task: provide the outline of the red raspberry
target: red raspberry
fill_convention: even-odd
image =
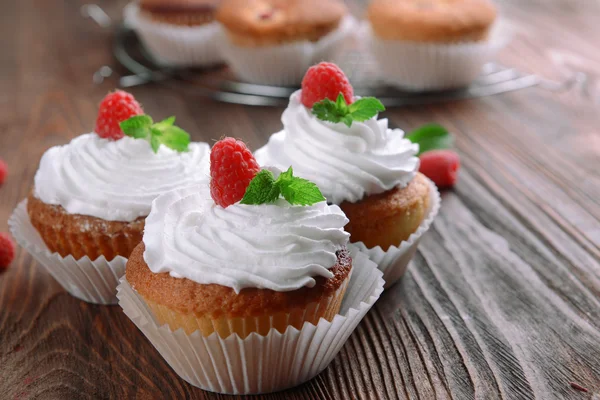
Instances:
[[[7,233],[0,233],[0,272],[8,268],[10,264],[13,260],[15,255],[15,244]]]
[[[243,197],[250,182],[260,170],[258,163],[251,152],[243,142],[230,137],[228,137],[216,142],[211,151],[210,160],[210,169],[211,181],[210,183],[211,195],[215,203],[225,208],[241,200]]]
[[[434,150],[423,153],[420,157],[420,172],[432,180],[439,188],[451,187],[456,183],[458,170],[460,166],[460,159],[458,154],[450,150]]]
[[[313,107],[314,103],[324,100],[326,98],[335,101],[340,93],[342,93],[347,104],[353,103],[353,88],[343,71],[336,65],[332,63],[322,62],[320,64],[310,67],[307,71],[303,79],[301,87],[302,88],[301,99],[303,105],[309,108]]]
[[[131,94],[117,89],[116,91],[108,94],[102,101],[99,108],[95,131],[100,137],[115,140],[121,139],[124,135],[119,125],[119,123],[136,115],[140,115],[144,113],[142,107]]]
[[[8,174],[8,167],[6,163],[1,159],[0,160],[0,185],[2,185],[5,181]]]

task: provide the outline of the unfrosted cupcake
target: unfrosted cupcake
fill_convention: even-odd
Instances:
[[[239,78],[252,83],[280,85],[292,85],[299,84],[306,69],[315,62],[334,59],[343,48],[345,42],[353,31],[354,21],[349,15],[343,2],[338,0],[224,0],[217,13],[217,19],[223,26],[225,33],[223,48],[223,55],[233,71]]]
[[[209,146],[205,143],[190,143],[189,135],[173,124],[174,117],[154,125],[149,116],[141,114],[143,110],[130,94],[118,91],[108,95],[101,104],[95,132],[78,136],[67,145],[50,148],[43,156],[26,206],[29,220],[41,237],[49,255],[57,252],[56,261],[43,263],[67,290],[85,300],[97,302],[113,301],[117,280],[124,271],[125,259],[141,240],[145,221],[154,198],[168,191],[208,180]],[[104,286],[104,275],[109,275],[114,284],[111,295],[98,294],[95,285]],[[88,279],[81,279],[76,269],[83,265],[95,272],[80,274]]]
[[[351,241],[367,252],[383,271],[387,283],[391,284],[402,275],[422,234],[426,231],[437,210],[439,200],[436,186],[419,173],[418,145],[404,138],[403,130],[388,128],[388,119],[376,119],[377,113],[385,108],[374,98],[355,98],[351,86],[342,71],[334,64],[322,63],[308,70],[300,90],[291,95],[289,104],[282,116],[283,130],[271,136],[267,144],[254,153],[260,165],[273,165],[283,170],[293,164],[297,175],[315,182],[329,202],[340,206],[350,220],[346,228],[351,235]]]
[[[453,88],[469,84],[479,76],[483,64],[490,61],[494,48],[489,36],[491,28],[496,18],[496,9],[489,0],[373,0],[368,7],[368,19],[370,23],[372,36],[370,47],[379,65],[380,73],[389,83],[405,89],[418,90],[433,90]]]
[[[219,50],[218,42],[220,30],[214,19],[220,0],[140,0],[138,4],[132,3],[126,10],[126,18],[140,36],[144,45],[159,63],[174,66],[207,66],[217,64],[222,61]]]
[[[352,257],[346,247],[349,235],[343,228],[347,220],[338,206],[330,206],[313,183],[293,176],[293,171],[260,170],[252,155],[242,142],[227,138],[215,144],[211,154],[211,184],[176,190],[156,198],[147,221],[143,242],[135,249],[128,262],[126,276],[119,287],[119,299],[124,311],[137,325],[181,377],[193,385],[216,392],[235,394],[265,393],[295,386],[313,377],[327,366],[384,288],[381,274],[365,255],[355,251]],[[345,302],[347,288],[351,297]]]

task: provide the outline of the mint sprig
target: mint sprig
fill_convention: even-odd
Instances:
[[[411,142],[419,144],[419,151],[418,155],[431,150],[452,148],[453,142],[453,137],[446,128],[438,124],[430,123],[431,124],[426,124],[412,131],[405,136]]]
[[[156,154],[161,144],[179,152],[183,152],[187,151],[191,139],[189,134],[182,129],[174,125],[175,117],[170,117],[158,123],[154,123],[151,117],[147,115],[138,115],[123,121],[119,124],[125,135],[138,139],[146,139],[150,144]]]
[[[276,202],[275,201],[281,196],[292,205],[297,205],[308,206],[325,200],[325,198],[315,184],[305,179],[293,176],[293,170],[291,166],[287,171],[281,173],[276,180],[271,171],[264,169],[260,171],[251,181],[246,190],[245,194],[240,203],[248,205],[257,205]]]
[[[373,97],[364,97],[348,105],[345,100],[344,96],[340,93],[335,102],[327,98],[314,104],[312,108],[312,113],[321,120],[336,123],[342,122],[350,128],[354,121],[363,122],[373,117],[382,111],[385,111],[385,108],[379,100]]]

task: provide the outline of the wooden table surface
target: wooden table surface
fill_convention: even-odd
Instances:
[[[599,18],[600,3],[590,0],[503,0],[500,5],[515,37],[499,56],[502,63],[557,80],[580,70],[589,78],[562,94],[537,87],[487,98],[436,105],[390,109],[383,114],[397,126],[407,129],[432,121],[440,122],[455,133],[463,164],[459,185],[452,191],[443,192],[443,207],[403,280],[385,292],[328,368],[315,379],[295,389],[260,398],[337,399],[369,398],[452,399],[593,399],[600,398],[600,90]],[[32,257],[19,249],[11,269],[0,277],[0,399],[179,398],[200,399],[230,398],[197,390],[179,378],[118,307],[92,306],[68,295]],[[114,77],[99,85],[92,84],[92,74],[102,65],[111,63],[111,32],[80,16],[79,8],[85,1],[20,0],[4,2],[0,20],[0,155],[10,166],[10,178],[0,189],[0,232],[8,229],[6,221],[17,203],[28,194],[42,152],[93,128],[98,101],[116,85]],[[279,128],[281,109],[248,107],[216,103],[156,85],[146,85],[131,90],[155,119],[172,115],[198,140],[210,141],[227,134],[245,139],[254,150]],[[116,18],[125,1],[105,0],[100,4]],[[587,393],[573,390],[570,381],[590,389]]]

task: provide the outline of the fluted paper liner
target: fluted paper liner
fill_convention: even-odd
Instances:
[[[353,271],[340,311],[331,322],[321,318],[317,324],[305,323],[300,330],[290,326],[283,334],[273,328],[267,335],[251,334],[243,340],[236,333],[224,339],[215,333],[205,337],[198,331],[188,335],[181,329],[174,332],[166,325],[159,326],[151,310],[123,277],[118,288],[119,303],[126,314],[147,337],[178,375],[192,385],[214,392],[230,394],[253,394],[273,392],[293,387],[309,380],[325,369],[337,354],[355,328],[383,291],[383,279],[375,264],[359,251],[352,249]]]
[[[111,261],[107,261],[104,256],[92,260],[86,256],[77,260],[72,256],[63,257],[59,254],[50,252],[37,231],[31,223],[27,211],[27,200],[23,200],[17,206],[8,222],[12,235],[20,246],[32,255],[55,279],[70,294],[86,302],[105,305],[117,303],[116,290],[120,277],[124,274],[127,259],[121,256],[117,256]]]
[[[481,75],[484,64],[492,61],[496,54],[505,44],[508,40],[508,34],[502,24],[497,23],[492,29],[487,40],[475,42],[466,42],[442,44],[413,42],[396,40],[384,40],[375,36],[370,28],[366,29],[368,37],[368,46],[378,65],[378,72],[382,80],[391,85],[410,91],[430,91],[460,88],[468,85],[474,81]]]
[[[226,34],[223,35],[222,46],[222,55],[236,76],[244,81],[257,84],[285,86],[294,86],[300,84],[307,69],[314,64],[323,61],[335,61],[344,52],[346,43],[350,43],[351,38],[355,31],[356,21],[352,16],[346,16],[340,23],[339,27],[314,43],[307,40],[278,45],[249,47],[237,46],[230,41]]]
[[[158,64],[173,66],[207,66],[219,64],[223,61],[219,51],[221,32],[221,26],[216,22],[195,26],[180,26],[151,20],[140,13],[139,8],[136,4],[131,3],[124,10],[125,22],[137,32],[143,44]]]
[[[370,260],[377,264],[380,271],[382,271],[385,282],[385,288],[389,287],[402,277],[415,253],[422,237],[428,230],[438,212],[441,205],[441,201],[439,192],[436,186],[431,180],[427,179],[430,186],[429,195],[430,196],[429,207],[427,215],[414,233],[410,235],[408,239],[404,241],[398,246],[390,246],[386,252],[379,246],[369,248],[362,242],[351,243],[349,247],[355,247],[368,256]]]

